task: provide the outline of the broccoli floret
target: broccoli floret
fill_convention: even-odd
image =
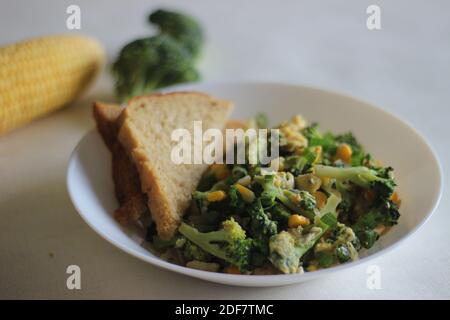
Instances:
[[[197,57],[200,52],[204,38],[202,29],[199,23],[191,17],[181,13],[164,10],[158,10],[149,15],[149,22],[157,26],[161,34],[166,34],[172,37],[184,48],[189,52],[192,57]]]
[[[203,250],[188,240],[184,237],[180,237],[176,240],[175,244],[175,248],[180,249],[182,253],[184,258],[188,261],[194,260],[201,261],[206,261],[206,262],[210,260],[210,256]]]
[[[228,262],[240,268],[239,269],[244,271],[249,269],[251,258],[251,253],[253,246],[253,242],[251,238],[247,238],[245,232],[237,222],[232,217],[222,223],[222,229],[206,233],[201,233],[195,228],[185,223],[180,224],[178,231],[189,240],[208,253],[227,262]]]
[[[254,239],[267,240],[272,236],[277,234],[277,225],[275,221],[271,220],[263,208],[260,199],[258,199],[248,208],[248,212],[250,217],[250,228],[251,234]]]
[[[281,204],[277,203],[272,207],[271,207],[269,211],[270,211],[272,219],[277,222],[279,229],[286,229],[288,224],[288,220],[291,215],[291,212],[284,206]]]
[[[302,130],[303,135],[308,139],[308,146],[322,146],[324,152],[329,153],[334,153],[336,149],[336,144],[334,135],[331,133],[327,133],[323,134],[319,131],[319,127],[318,123],[313,123]]]
[[[373,207],[370,211],[361,215],[356,222],[352,227],[361,243],[363,247],[367,248],[371,248],[376,241],[379,237],[379,234],[374,230],[378,225],[391,226],[396,225],[400,216],[397,205],[396,205],[391,201],[387,201],[387,202],[377,207]]]
[[[316,165],[314,168],[315,175],[322,177],[327,177],[335,179],[338,181],[349,181],[358,186],[365,188],[370,188],[374,190],[382,202],[388,200],[391,196],[395,188],[396,184],[390,174],[393,168],[383,168],[376,170],[362,166],[358,167],[350,167],[340,168],[320,165]]]
[[[156,11],[153,20],[159,26],[161,33],[151,37],[136,40],[126,45],[121,51],[118,58],[114,63],[112,69],[115,79],[115,87],[117,96],[121,101],[125,101],[136,95],[148,93],[159,88],[180,83],[195,81],[199,79],[199,75],[194,66],[194,57],[200,48],[202,41],[202,37],[198,38],[197,31],[190,30],[199,28],[194,21],[195,28],[185,21],[193,20],[183,15],[163,11]],[[165,24],[165,19],[170,17],[170,21]],[[178,27],[170,29],[171,24]],[[192,36],[192,42],[186,41]],[[195,46],[191,44],[195,42]]]
[[[257,176],[253,179],[260,184],[263,189],[260,197],[262,205],[266,208],[269,208],[276,204],[275,200],[279,200],[284,205],[291,210],[295,212],[303,215],[311,219],[315,217],[314,209],[316,206],[315,198],[308,192],[303,190],[299,191],[294,189],[290,190],[285,189],[275,186],[274,182],[275,176],[273,175],[265,175],[263,176]]]

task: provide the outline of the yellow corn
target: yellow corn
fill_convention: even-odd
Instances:
[[[229,274],[241,274],[241,273],[238,267],[237,267],[233,265],[232,265],[225,268],[225,272]]]
[[[398,193],[396,192],[394,192],[391,197],[391,201],[398,206],[400,206],[401,202],[401,200]]]
[[[294,214],[290,216],[288,220],[288,227],[291,228],[298,228],[296,227],[301,226],[303,227],[309,225],[310,223],[309,219],[303,216],[296,214]]]
[[[87,37],[76,35],[59,35],[36,38],[0,48],[0,134],[6,132],[31,121],[35,118],[54,110],[68,103],[77,97],[89,84],[99,70],[104,58],[103,50],[97,41]]]
[[[250,203],[252,203],[253,202],[255,198],[255,194],[249,189],[239,184],[235,184],[235,186],[245,202]]]
[[[225,179],[229,176],[230,172],[226,164],[212,164],[210,167],[211,172],[212,172],[217,180],[221,180]]]
[[[317,265],[311,264],[305,269],[309,272],[312,272],[318,270],[318,269]]]
[[[324,193],[320,191],[317,191],[313,193],[313,197],[314,196],[316,201],[316,205],[318,209],[322,209],[325,205],[327,200],[327,195]]]
[[[349,163],[351,162],[352,154],[352,150],[350,146],[348,144],[342,143],[337,148],[336,153],[336,157],[341,160],[345,163]]]
[[[210,202],[216,202],[221,201],[226,198],[226,194],[224,191],[220,190],[216,191],[213,191],[208,193],[207,196],[207,200]]]

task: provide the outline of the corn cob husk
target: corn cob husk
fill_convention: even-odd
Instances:
[[[94,78],[101,67],[104,57],[104,53],[100,44],[93,39],[84,36],[74,35],[56,35],[36,38],[0,48],[0,134],[4,133],[27,123],[36,118],[65,105],[79,96]]]

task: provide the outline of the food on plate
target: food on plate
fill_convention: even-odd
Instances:
[[[316,123],[309,123],[299,115],[277,126],[279,134],[279,156],[268,163],[245,164],[177,165],[170,161],[170,133],[177,128],[192,128],[193,120],[203,120],[207,128],[223,128],[232,104],[198,93],[174,93],[162,95],[158,94],[133,99],[124,107],[99,103],[93,107],[98,128],[113,155],[113,177],[120,206],[114,215],[123,226],[136,222],[146,231],[146,238],[151,244],[152,250],[168,261],[192,268],[208,271],[260,275],[301,273],[329,267],[358,259],[358,251],[372,247],[379,237],[398,222],[400,201],[391,167],[384,167],[369,154],[351,133],[337,134],[321,132]],[[268,128],[268,118],[261,114],[247,121],[232,120],[225,124],[227,128]],[[247,148],[254,142],[246,140]]]
[[[340,134],[322,133],[315,123],[309,124],[299,115],[277,126],[280,134],[280,157],[274,159],[267,165],[239,165],[213,164],[204,174],[196,190],[192,195],[193,201],[189,213],[185,215],[176,235],[169,242],[154,234],[152,241],[164,258],[179,264],[234,274],[288,274],[306,272],[329,267],[358,259],[358,251],[371,248],[380,236],[398,222],[400,202],[391,168],[381,166],[363,147],[351,133]],[[247,125],[260,127],[268,123],[260,115]]]
[[[115,89],[119,100],[125,101],[134,96],[149,93],[159,88],[186,82],[192,82],[199,79],[199,74],[195,66],[202,48],[204,39],[202,28],[197,21],[186,14],[164,10],[158,10],[149,15],[149,22],[158,29],[158,33],[153,36],[132,41],[123,48],[113,66],[113,74],[115,78]]]
[[[80,95],[88,86],[99,71],[104,60],[104,53],[100,44],[94,39],[79,35],[56,35],[36,38],[31,39],[14,44],[0,47],[0,134],[11,130],[27,123],[32,120],[67,104]]]

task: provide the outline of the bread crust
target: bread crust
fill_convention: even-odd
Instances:
[[[160,180],[162,175],[160,168],[155,167],[154,155],[149,155],[139,136],[142,133],[137,129],[132,121],[134,111],[140,108],[150,108],[156,100],[171,97],[177,97],[193,99],[197,98],[208,101],[212,112],[219,110],[224,114],[224,119],[215,122],[221,122],[220,129],[224,127],[233,105],[228,101],[218,100],[213,98],[206,94],[198,92],[175,92],[177,93],[157,94],[133,98],[128,104],[127,108],[122,113],[119,120],[120,126],[118,137],[121,144],[126,150],[133,160],[137,168],[141,182],[141,188],[142,192],[146,193],[149,199],[148,204],[152,217],[156,223],[158,235],[164,239],[169,239],[173,236],[181,221],[182,216],[190,204],[191,200],[191,194],[195,189],[202,174],[208,165],[205,164],[193,165],[191,176],[189,178],[194,181],[187,181],[185,185],[180,187],[177,194],[167,194],[167,190],[164,190],[164,184],[168,182]]]

